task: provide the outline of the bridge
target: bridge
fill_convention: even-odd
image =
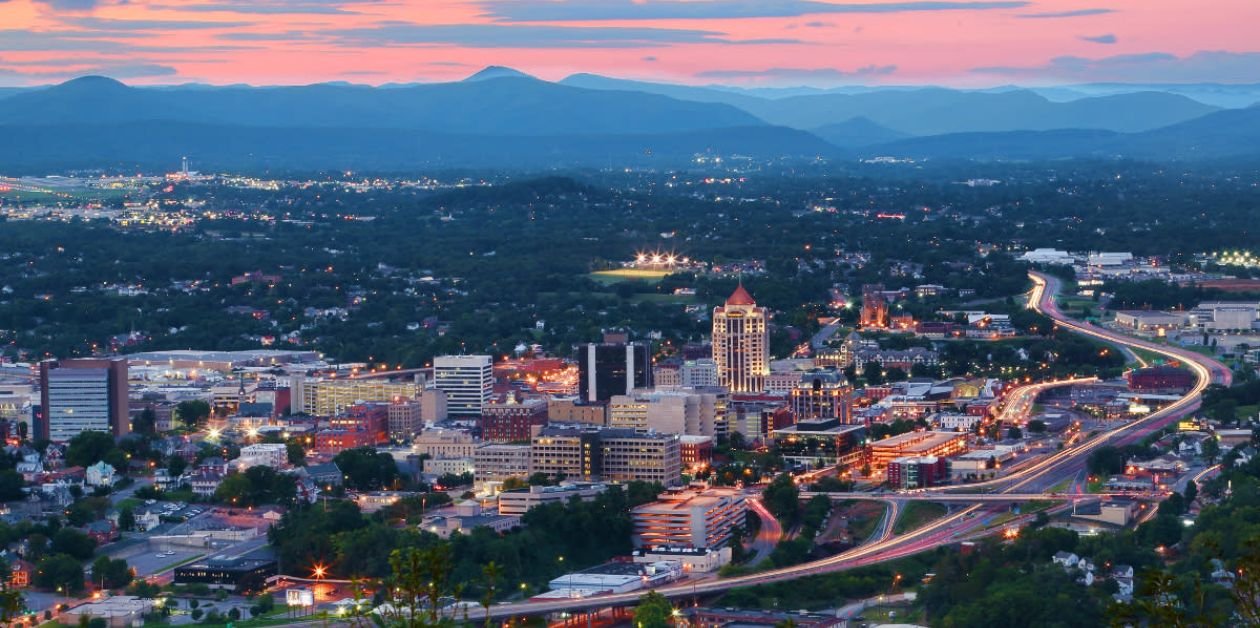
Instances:
[[[834,501],[867,500],[881,500],[976,503],[987,502],[1007,502],[1056,501],[1094,499],[1110,499],[1117,498],[1136,499],[1140,498],[1149,499],[1165,497],[1165,493],[1133,492],[1067,493],[1052,492],[1048,493],[957,493],[908,491],[891,493],[851,492],[800,492],[800,500],[807,500],[818,495],[824,495]]]

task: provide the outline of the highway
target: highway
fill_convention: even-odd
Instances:
[[[749,496],[746,501],[750,509],[760,518],[760,529],[752,544],[755,554],[749,563],[755,565],[768,558],[782,536],[783,532],[780,522],[767,510],[759,496]]]
[[[1067,447],[1005,477],[958,487],[941,487],[922,491],[946,494],[950,492],[974,493],[979,487],[1013,495],[1043,492],[1055,483],[1077,475],[1091,452],[1100,447],[1134,442],[1199,408],[1201,392],[1214,382],[1227,385],[1232,381],[1229,369],[1216,361],[1194,352],[1148,342],[1066,318],[1053,301],[1060,288],[1059,279],[1040,273],[1029,272],[1034,285],[1030,293],[1029,307],[1054,319],[1057,327],[1106,342],[1131,347],[1138,347],[1183,363],[1197,375],[1197,384],[1179,400],[1141,419],[1130,421],[1083,442]],[[986,518],[979,516],[982,506],[975,504],[901,535],[892,537],[892,516],[876,541],[827,558],[798,565],[726,579],[679,583],[657,588],[657,592],[671,598],[720,593],[733,588],[787,581],[803,577],[851,569],[907,556],[967,538],[976,538],[995,532],[985,528]],[[504,618],[634,604],[646,591],[640,590],[627,593],[560,600],[529,601],[497,605],[489,610],[492,618]],[[859,498],[882,500],[893,505],[889,512],[895,512],[899,500],[907,495],[889,494],[866,494]],[[472,618],[483,618],[483,611],[478,609],[469,613]],[[1059,499],[1072,499],[1069,494]]]
[[[1057,387],[1068,386],[1076,384],[1091,383],[1098,381],[1096,377],[1089,377],[1052,381],[1026,385],[1016,388],[1008,393],[1004,402],[998,420],[1008,425],[1023,425],[1031,414],[1038,396],[1047,390]]]
[[[816,492],[801,492],[800,497],[805,501],[817,495],[826,495],[834,501],[884,499],[902,501],[960,502],[969,503],[992,502],[1008,503],[1034,501],[1059,500],[1077,497],[1102,498],[1112,498],[1116,497],[1127,498],[1144,497],[1149,498],[1154,496],[1148,494],[1138,495],[1131,492],[1107,492],[1082,494],[1052,493],[963,493],[929,492],[925,488],[924,492],[877,493],[850,492],[838,493]]]

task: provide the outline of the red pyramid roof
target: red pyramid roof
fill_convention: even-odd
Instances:
[[[726,305],[755,305],[756,302],[743,286],[741,282],[726,301]]]

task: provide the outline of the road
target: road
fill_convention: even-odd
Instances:
[[[1056,278],[1033,272],[1029,307],[1053,318],[1058,327],[1107,342],[1141,348],[1184,363],[1199,377],[1196,385],[1182,398],[1166,407],[1141,419],[1131,421],[1086,441],[1063,449],[1006,477],[962,487],[942,487],[936,492],[972,492],[982,486],[1002,493],[1043,492],[1056,483],[1079,474],[1090,452],[1104,445],[1134,442],[1199,408],[1201,392],[1213,383],[1229,384],[1232,378],[1229,370],[1218,362],[1197,353],[1147,342],[1066,318],[1053,302],[1061,286]],[[977,504],[928,523],[905,534],[887,537],[833,556],[803,564],[720,580],[675,584],[657,588],[657,592],[672,598],[720,593],[735,588],[786,581],[809,576],[851,569],[915,554],[946,544],[994,533],[996,529],[985,525],[987,518],[980,516],[983,506]],[[634,604],[645,591],[634,592],[577,599],[530,601],[498,605],[489,610],[493,618],[504,618]],[[482,618],[483,612],[479,609],[469,613],[471,618]],[[867,498],[882,499],[877,493]]]
[[[804,502],[817,495],[825,495],[835,501],[881,498],[902,501],[961,502],[969,503],[992,502],[1010,503],[1015,502],[1061,500],[1071,496],[1065,493],[960,493],[928,492],[925,488],[924,492],[909,492],[889,494],[854,492],[837,493],[801,492],[800,497]],[[1131,492],[1103,492],[1087,494],[1092,498],[1118,498],[1151,497],[1151,495],[1136,495]]]
[[[747,564],[757,565],[768,558],[782,536],[783,532],[780,522],[766,508],[759,497],[750,496],[746,501],[749,507],[760,519],[760,527],[757,537],[753,540],[752,547],[756,553]]]
[[[1069,386],[1077,384],[1092,383],[1098,381],[1096,377],[1088,377],[1044,382],[1022,386],[1010,391],[1005,398],[998,420],[1007,425],[1023,425],[1032,414],[1038,396],[1047,390],[1057,387]]]

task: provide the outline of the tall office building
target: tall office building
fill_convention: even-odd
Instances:
[[[759,393],[764,391],[765,379],[769,372],[768,311],[758,305],[740,283],[723,305],[715,308],[713,313],[712,342],[713,358],[717,365],[719,384],[726,387],[733,393]]]
[[[108,432],[118,438],[130,432],[128,405],[128,364],[125,358],[49,360],[40,364],[41,399],[43,418],[36,426],[35,438],[45,438],[55,442],[65,442],[84,431]]]
[[[588,402],[607,402],[613,395],[625,395],[637,388],[648,388],[652,386],[652,367],[649,346],[645,343],[614,343],[606,342],[601,344],[591,343],[582,346],[579,352],[579,395],[582,400]]]
[[[491,356],[484,355],[437,356],[434,361],[434,387],[446,393],[446,406],[447,414],[452,417],[480,417],[491,396],[493,387],[493,368]]]

